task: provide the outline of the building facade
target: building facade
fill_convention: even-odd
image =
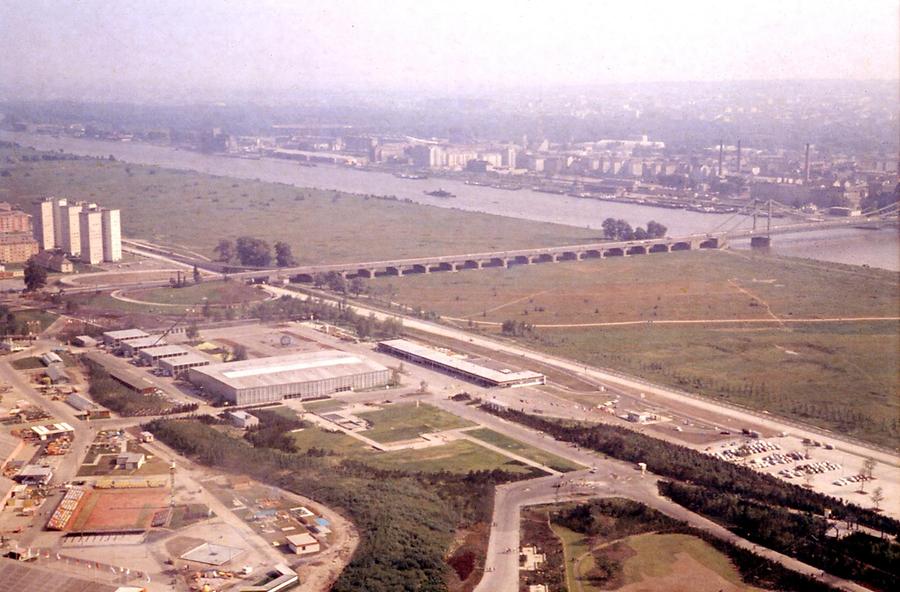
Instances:
[[[83,209],[79,214],[80,252],[81,260],[90,264],[97,264],[102,262],[104,258],[102,223],[102,215],[100,210],[92,209]]]
[[[0,234],[0,262],[9,263],[23,263],[38,252],[38,242],[35,240],[30,232],[19,232],[15,233],[10,233]]]
[[[121,231],[121,218],[119,209],[102,209],[102,244],[103,260],[109,262],[119,262],[122,258]]]

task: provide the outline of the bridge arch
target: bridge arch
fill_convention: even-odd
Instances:
[[[654,253],[669,252],[669,246],[664,243],[659,243],[653,245],[649,248],[648,253]]]
[[[631,247],[626,250],[626,254],[631,255],[647,254],[647,248],[642,245],[637,245]]]
[[[621,248],[616,247],[614,248],[608,249],[603,252],[603,257],[618,257],[625,256],[625,251]]]
[[[546,253],[542,253],[544,254],[539,254],[531,257],[531,263],[543,263],[554,262],[554,258],[552,254]]]
[[[671,251],[687,251],[691,250],[691,245],[689,242],[681,241],[682,242],[677,242],[671,245]]]

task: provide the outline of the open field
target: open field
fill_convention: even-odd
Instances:
[[[898,280],[895,272],[753,254],[711,251],[522,267],[467,273],[421,275],[372,281],[376,293],[390,286],[395,300],[474,323],[492,323],[481,328],[497,332],[505,319],[537,325],[533,332],[518,338],[527,346],[594,365],[627,372],[650,380],[773,413],[778,413],[884,445],[895,446],[900,432],[900,341],[897,320],[855,320],[815,322],[811,319],[897,318]],[[699,322],[668,324],[660,321],[710,320],[749,320],[724,324]]]
[[[129,489],[121,490],[109,489],[103,490],[95,489],[88,492],[73,517],[69,529],[73,531],[105,531],[148,528],[155,512],[166,508],[167,490],[160,488],[152,489]]]
[[[315,413],[325,413],[343,408],[347,405],[342,401],[330,398],[317,401],[307,402],[303,402],[303,408],[308,411]]]
[[[584,468],[577,464],[560,457],[514,439],[488,428],[481,428],[465,432],[467,435],[480,440],[562,472],[567,472]]]
[[[623,561],[623,575],[626,585],[617,589],[623,592],[637,592],[645,590],[665,590],[675,592],[732,592],[758,590],[741,582],[738,572],[727,558],[707,543],[695,537],[682,534],[654,534],[650,533],[630,537],[623,542],[634,554]]]
[[[857,317],[898,317],[898,280],[895,272],[745,253],[718,251],[700,251],[644,256],[486,269],[479,272],[442,273],[373,279],[368,281],[377,294],[391,293],[395,301],[448,317],[498,324],[510,319],[535,325],[582,324],[670,320],[806,318]]]
[[[165,287],[130,291],[123,293],[125,297],[143,302],[171,305],[200,305],[207,301],[210,305],[231,305],[259,301],[265,298],[266,293],[242,282],[230,281],[210,281],[179,288]]]
[[[472,426],[472,423],[429,405],[418,405],[411,403],[402,403],[388,406],[377,411],[356,413],[359,417],[372,423],[372,428],[364,432],[365,436],[382,443],[394,442],[416,438],[422,434]]]
[[[259,182],[94,159],[24,162],[4,166],[11,174],[0,179],[1,198],[29,210],[32,201],[43,195],[63,195],[70,199],[96,201],[104,206],[121,208],[124,235],[176,246],[210,256],[219,238],[246,235],[263,237],[271,243],[281,240],[293,245],[294,255],[300,263],[345,262],[493,250],[584,242],[598,237],[596,231],[542,223],[354,195],[328,190],[296,188],[286,184]],[[17,156],[9,149],[0,150],[0,158]]]
[[[434,472],[445,471],[457,473],[467,473],[471,471],[500,469],[515,473],[527,474],[531,469],[506,457],[466,440],[457,440],[446,444],[420,449],[410,449],[388,452],[381,452],[373,450],[360,441],[346,434],[327,432],[318,428],[309,428],[291,433],[300,454],[304,453],[312,448],[328,451],[336,463],[345,458],[361,462],[377,468],[410,471]]]

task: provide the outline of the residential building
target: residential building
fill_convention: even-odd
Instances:
[[[82,204],[68,204],[66,205],[60,205],[60,225],[61,239],[60,246],[65,252],[78,257],[81,253],[80,216],[82,208]]]
[[[84,209],[79,213],[80,237],[80,256],[82,261],[91,264],[100,264],[104,259],[104,246],[103,241],[104,237],[102,229],[102,215],[100,210],[96,209]]]
[[[54,229],[54,213],[56,200],[53,198],[49,198],[40,202],[36,211],[37,223],[34,229],[35,237],[39,244],[40,250],[52,250],[57,246],[56,241],[56,235]]]
[[[38,252],[38,243],[33,237],[31,232],[17,232],[0,234],[0,262],[9,263],[23,263]]]
[[[74,265],[61,251],[47,250],[42,250],[33,257],[36,264],[49,270],[61,273],[72,273],[74,270]]]
[[[32,217],[28,214],[20,210],[13,208],[8,202],[0,202],[0,232],[4,233],[11,232],[32,232]]]
[[[109,262],[117,262],[122,259],[121,230],[120,209],[104,209],[102,211],[102,254],[103,260]]]

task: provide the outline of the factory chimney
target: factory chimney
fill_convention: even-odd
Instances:
[[[809,183],[810,177],[810,144],[806,142],[805,149],[805,154],[804,177],[804,183]]]
[[[720,139],[720,146],[718,164],[718,176],[721,178],[724,172],[723,168],[724,148],[724,141]]]

